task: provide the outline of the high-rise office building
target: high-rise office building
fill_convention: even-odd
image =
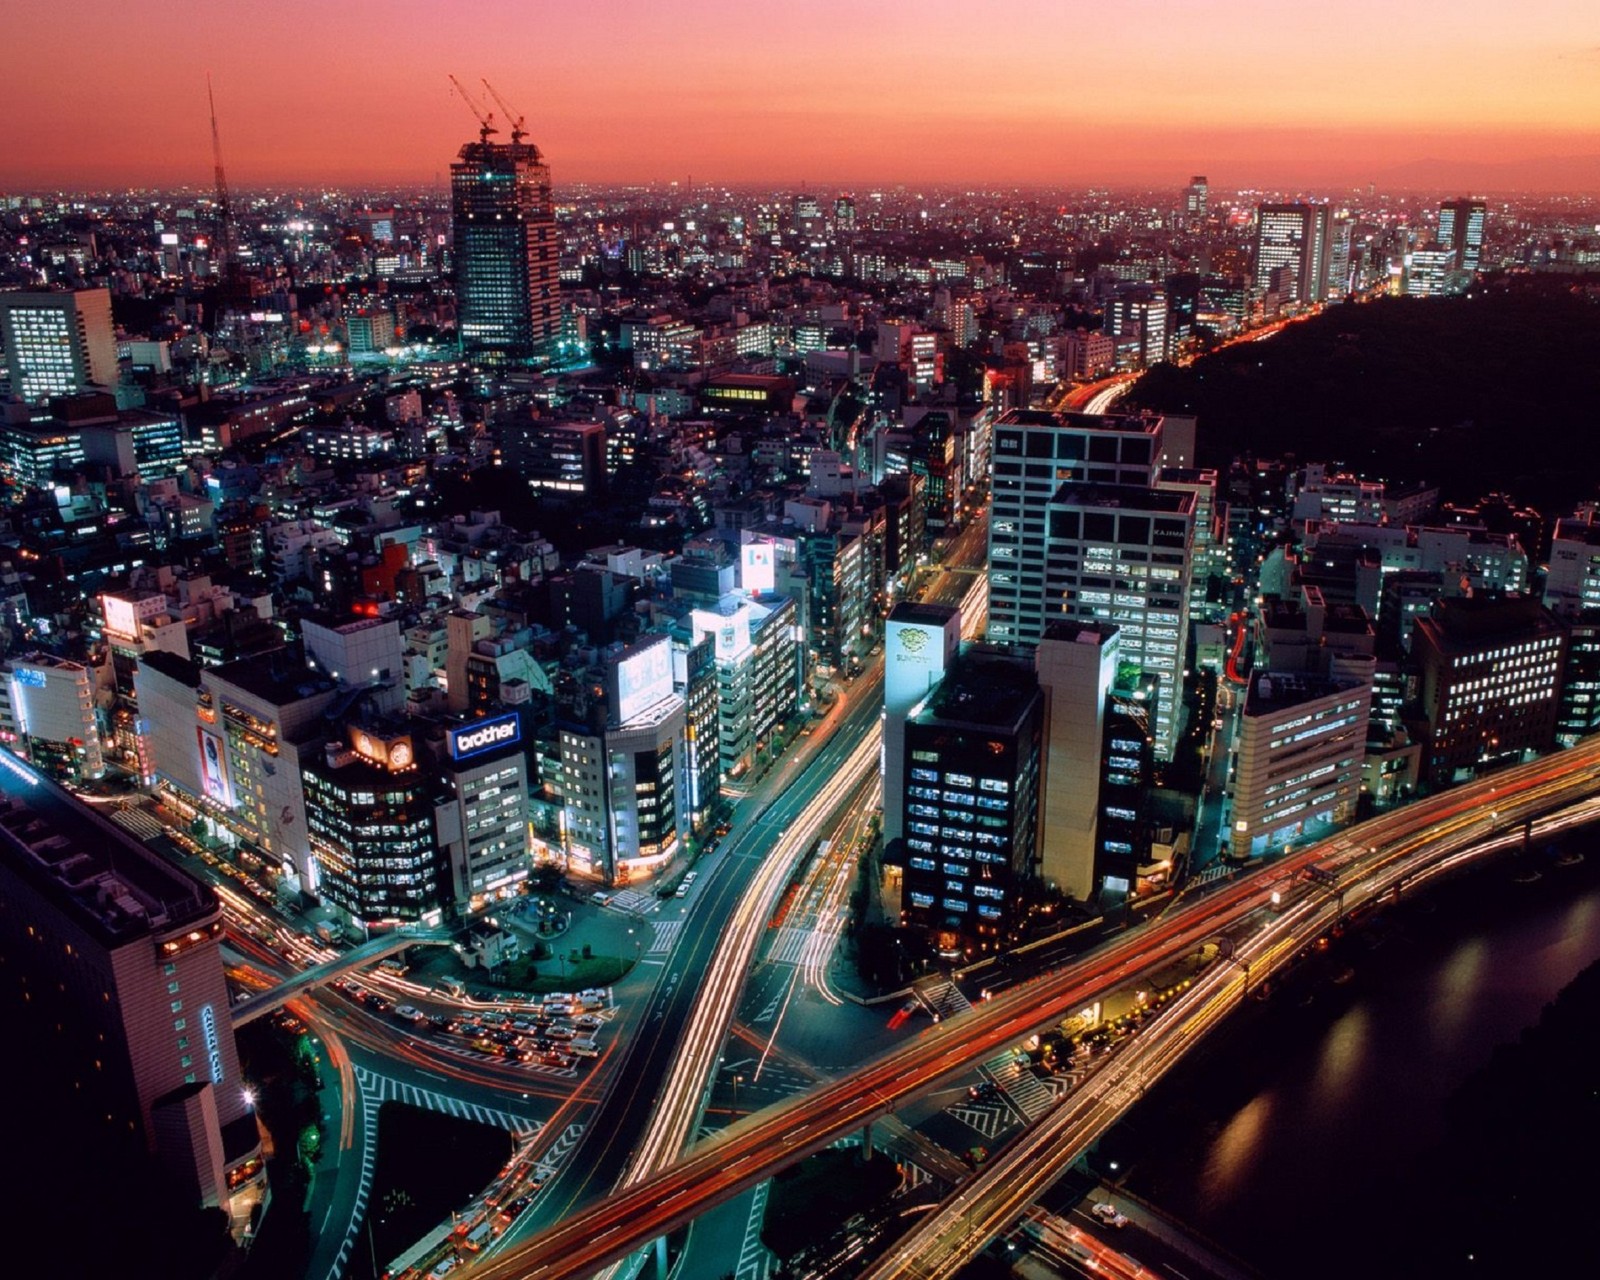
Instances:
[[[118,363],[108,288],[53,291],[0,292],[0,342],[4,347],[12,395],[29,403],[41,403],[53,396],[96,388],[114,388],[118,378]]]
[[[1205,218],[1208,212],[1208,183],[1205,175],[1194,175],[1184,193],[1184,210],[1185,218],[1191,225]]]
[[[303,760],[306,822],[311,848],[318,862],[323,903],[356,927],[436,921],[442,909],[445,872],[436,816],[446,797],[435,772],[420,767],[411,733],[346,724],[347,742],[328,743],[324,759]]]
[[[1441,204],[1439,211],[1437,243],[1440,249],[1450,250],[1455,253],[1455,265],[1459,270],[1474,271],[1479,270],[1486,218],[1486,201],[1464,197]]]
[[[1360,789],[1371,694],[1371,681],[1326,677],[1314,674],[1256,671],[1252,676],[1242,716],[1235,781],[1231,849],[1235,857],[1258,857],[1308,835],[1321,834],[1326,825],[1343,823],[1353,816]]]
[[[1037,645],[1053,620],[1116,624],[1124,662],[1158,678],[1154,731],[1157,757],[1170,761],[1176,741],[1187,631],[1197,497],[1189,488],[1156,488],[1163,451],[1163,418],[1153,415],[1099,415],[1013,410],[995,423],[990,538],[990,608],[988,639],[999,643]]]
[[[1466,780],[1480,770],[1546,750],[1554,744],[1560,709],[1560,692],[1566,660],[1567,633],[1550,611],[1531,597],[1501,598],[1488,594],[1438,599],[1430,616],[1416,618],[1412,633],[1411,658],[1419,678],[1420,699],[1428,729],[1422,768],[1427,781],[1443,786]]]
[[[510,144],[489,142],[486,130],[479,141],[464,145],[451,169],[453,233],[459,334],[464,355],[493,364],[524,364],[547,356],[560,336],[559,253],[549,169],[539,149],[514,130]]]
[[[1030,664],[1010,656],[976,648],[961,657],[939,686],[913,713],[905,724],[904,924],[925,928],[936,951],[947,959],[1000,945],[1020,921],[1020,886],[1036,872],[1040,758],[1044,702]]]
[[[1299,203],[1282,204],[1263,204],[1258,207],[1255,253],[1255,285],[1258,292],[1276,291],[1282,300],[1304,305],[1323,302],[1327,299],[1330,261],[1330,206]]]

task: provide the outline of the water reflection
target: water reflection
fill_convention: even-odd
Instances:
[[[1488,952],[1485,940],[1475,936],[1458,946],[1439,970],[1431,991],[1428,1009],[1430,1028],[1436,1052],[1448,1054],[1455,1050],[1463,1031],[1472,1025],[1472,1016],[1483,978],[1483,968]]]
[[[1348,1094],[1363,1078],[1367,1066],[1366,1059],[1370,1042],[1371,1018],[1365,1005],[1357,1005],[1345,1013],[1329,1030],[1322,1044],[1308,1100],[1315,1108],[1320,1117],[1334,1118],[1344,1105]]]
[[[1536,1023],[1544,1006],[1600,954],[1600,849],[1591,845],[1585,866],[1553,870],[1531,888],[1492,870],[1430,892],[1429,910],[1400,916],[1396,945],[1350,950],[1351,979],[1308,978],[1312,999],[1271,1002],[1256,1016],[1218,1034],[1213,1049],[1177,1070],[1161,1085],[1175,1102],[1156,1101],[1152,1112],[1130,1116],[1134,1126],[1163,1136],[1138,1163],[1130,1186],[1271,1275],[1299,1280],[1349,1280],[1348,1260],[1335,1253],[1307,1255],[1305,1240],[1338,1234],[1386,1197],[1404,1199],[1411,1175],[1443,1135],[1446,1101],[1495,1051]],[[1370,1280],[1393,1274],[1376,1263],[1361,1273]]]
[[[1274,1094],[1263,1090],[1236,1114],[1212,1145],[1200,1183],[1205,1199],[1212,1209],[1221,1209],[1235,1196],[1245,1176],[1254,1166],[1267,1135],[1268,1122],[1274,1109]]]
[[[1597,948],[1597,937],[1600,933],[1600,898],[1590,895],[1573,900],[1562,920],[1562,934],[1556,946],[1556,963],[1563,970],[1580,968]]]

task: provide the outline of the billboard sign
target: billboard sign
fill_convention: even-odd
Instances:
[[[199,751],[200,775],[205,796],[226,808],[234,808],[234,800],[227,768],[226,755],[222,741],[217,735],[197,726],[197,736]]]
[[[447,736],[450,753],[453,759],[460,761],[499,748],[519,743],[521,736],[520,720],[514,713],[477,721],[450,731]]]
[[[135,602],[117,596],[104,595],[101,597],[105,634],[115,638],[129,640],[139,640],[141,633],[138,608]]]
[[[616,717],[618,723],[626,723],[651,706],[671,694],[673,690],[670,649],[670,642],[664,635],[625,657],[616,664]]]
[[[764,541],[745,543],[741,549],[742,562],[741,569],[741,586],[748,594],[769,593],[775,590],[774,544]]]

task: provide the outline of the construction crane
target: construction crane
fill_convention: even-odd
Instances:
[[[465,88],[453,74],[449,74],[448,78],[462,99],[477,118],[480,126],[480,141],[486,144],[490,135],[500,132],[495,124],[493,113],[487,111],[469,95]]]
[[[217,207],[214,255],[218,260],[219,274],[236,271],[235,232],[228,189],[223,164],[211,76],[207,71],[207,87],[214,162],[215,196]]]
[[[481,79],[484,88],[504,113],[505,117],[510,123],[510,133],[513,144],[518,144],[528,135],[524,128],[525,116],[516,112],[504,100],[486,79]]]

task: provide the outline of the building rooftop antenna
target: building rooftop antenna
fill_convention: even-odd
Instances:
[[[215,198],[217,206],[215,255],[219,266],[231,270],[235,267],[235,234],[229,193],[223,163],[211,75],[209,70],[206,75],[214,165]]]

